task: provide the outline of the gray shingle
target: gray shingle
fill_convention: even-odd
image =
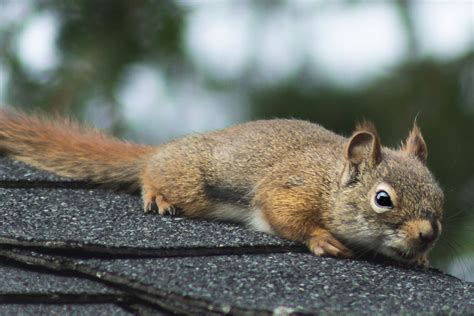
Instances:
[[[373,262],[319,258],[307,253],[275,253],[289,250],[300,251],[301,246],[267,235],[251,231],[237,225],[142,214],[140,197],[100,190],[79,189],[65,180],[0,158],[0,243],[18,246],[39,246],[38,251],[53,250],[47,255],[18,248],[0,248],[1,256],[21,262],[71,273],[75,277],[67,278],[43,273],[10,269],[0,266],[0,271],[6,281],[0,288],[0,298],[2,293],[23,295],[49,293],[54,291],[87,297],[94,294],[107,295],[109,290],[83,277],[109,282],[167,310],[203,312],[261,312],[285,314],[289,312],[378,314],[421,313],[461,314],[474,312],[474,285],[434,271],[423,271]],[[77,305],[71,303],[62,305],[34,304],[0,304],[0,314],[62,314],[127,315],[128,311],[114,304]],[[103,257],[86,259],[84,250],[100,252]],[[127,304],[145,308],[140,301],[132,301]],[[155,256],[155,258],[141,258],[137,255]],[[20,187],[7,189],[11,183]],[[64,257],[66,248],[71,257]],[[156,307],[147,306],[148,312]],[[227,255],[230,251],[240,255]]]
[[[37,169],[27,165],[21,162],[12,160],[4,156],[0,156],[0,181],[12,181],[10,182],[26,181],[35,182],[42,181],[59,182],[72,181],[71,179],[60,177],[48,172],[40,171]]]
[[[283,307],[290,310],[313,312],[344,312],[389,314],[410,313],[461,313],[474,312],[474,285],[439,273],[417,271],[398,267],[382,265],[362,261],[319,258],[309,254],[288,254],[176,258],[128,260],[89,260],[80,262],[95,267],[99,270],[121,275],[172,293],[238,307],[273,311]]]
[[[0,295],[11,294],[76,294],[80,294],[87,293],[88,295],[111,294],[120,294],[121,292],[96,282],[90,280],[69,276],[64,276],[41,272],[27,270],[17,267],[0,263],[0,273],[1,277],[0,288]]]
[[[184,218],[173,218],[169,216],[147,215],[143,213],[140,197],[131,195],[114,193],[103,190],[36,189],[0,189],[0,208],[2,212],[0,224],[0,243],[6,243],[5,238],[50,247],[58,246],[91,249],[95,246],[110,247],[126,247],[138,250],[151,250],[153,254],[160,255],[154,250],[209,248],[242,247],[253,247],[268,248],[295,245],[277,237],[249,230],[234,224],[192,220]]]
[[[315,313],[397,314],[404,313],[472,313],[474,309],[474,285],[435,271],[423,271],[356,260],[343,260],[316,257],[310,254],[295,253],[275,254],[142,259],[116,259],[112,260],[96,259],[79,259],[47,256],[31,252],[14,251],[8,254],[20,260],[25,260],[44,265],[91,275],[113,283],[127,287],[140,293],[147,293],[148,300],[165,308],[196,311],[227,311],[236,312],[249,311],[284,312],[293,311]]]
[[[56,315],[60,316],[67,315],[98,315],[110,316],[133,315],[133,313],[125,310],[117,305],[109,304],[35,304],[0,304],[0,315],[19,315],[26,316],[33,315],[31,316],[44,315]]]

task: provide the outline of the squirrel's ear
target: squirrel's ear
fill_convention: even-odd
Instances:
[[[345,148],[345,157],[347,161],[341,177],[341,185],[345,186],[356,181],[361,170],[359,166],[364,162],[368,162],[366,164],[369,168],[374,167],[381,161],[381,145],[375,129],[374,132],[366,131],[356,131],[349,140]]]
[[[409,155],[413,156],[419,159],[421,162],[426,163],[428,154],[427,147],[423,137],[419,128],[415,122],[414,126],[410,132],[402,148],[402,151]]]
[[[351,165],[358,165],[364,161],[367,161],[370,167],[374,167],[380,162],[381,158],[381,148],[380,141],[377,135],[371,132],[365,131],[358,131],[351,137],[346,146],[345,154],[348,161]]]

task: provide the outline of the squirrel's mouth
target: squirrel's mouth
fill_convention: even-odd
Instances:
[[[389,248],[394,255],[395,255],[396,259],[400,259],[404,261],[413,261],[418,255],[418,253],[407,250],[403,250],[393,247],[389,247]]]

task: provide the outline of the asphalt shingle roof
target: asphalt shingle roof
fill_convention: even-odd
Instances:
[[[103,247],[118,251],[130,248],[140,253],[158,254],[166,250],[175,250],[193,248],[257,247],[264,248],[270,247],[281,248],[294,244],[274,236],[248,230],[235,224],[206,221],[197,221],[179,217],[148,215],[143,214],[140,197],[110,192],[103,190],[78,190],[49,188],[51,189],[3,189],[0,193],[2,209],[2,220],[0,224],[0,238],[35,243],[42,246],[46,243],[64,247],[76,247],[93,249]]]
[[[283,315],[293,312],[314,314],[323,313],[391,314],[408,313],[474,313],[474,285],[434,270],[425,271],[373,261],[320,258],[311,255],[300,245],[261,233],[250,231],[238,225],[143,214],[139,196],[93,189],[90,185],[61,178],[0,157],[0,272],[2,276],[0,287],[0,314],[66,314],[115,315],[188,313],[211,314],[219,313],[252,314],[258,313]]]

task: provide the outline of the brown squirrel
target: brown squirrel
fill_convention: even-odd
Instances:
[[[427,148],[419,128],[415,124],[403,146],[398,150],[382,147],[375,127],[369,123],[359,124],[350,139],[340,136],[316,124],[301,120],[283,119],[253,121],[213,132],[192,135],[155,147],[129,143],[108,137],[93,129],[85,128],[68,121],[53,121],[34,116],[2,110],[0,114],[0,151],[16,159],[63,176],[111,186],[126,186],[132,190],[141,189],[145,212],[157,212],[162,215],[180,213],[187,217],[237,221],[257,230],[305,243],[314,254],[341,257],[351,257],[354,249],[371,250],[399,261],[428,266],[426,255],[440,235],[444,193],[426,166]]]

